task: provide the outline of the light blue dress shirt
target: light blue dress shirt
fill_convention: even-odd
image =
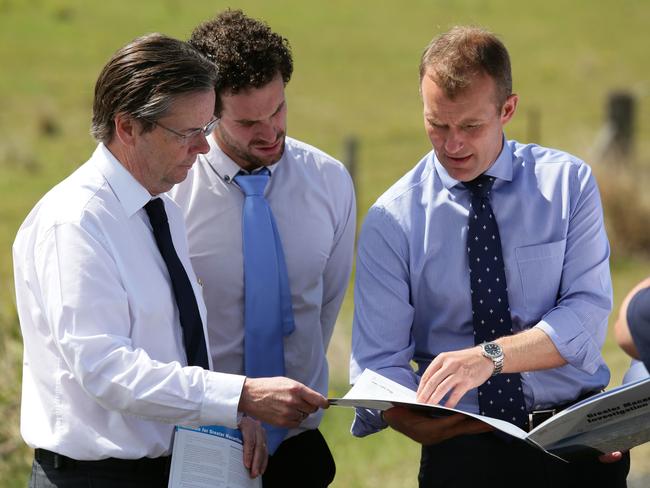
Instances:
[[[607,319],[612,307],[612,291],[608,260],[609,252],[598,189],[590,169],[584,162],[564,152],[505,140],[501,153],[486,173],[496,178],[491,195],[491,202],[500,230],[514,333],[537,326],[548,335],[568,364],[560,368],[521,373],[527,408],[532,411],[569,402],[586,392],[602,389],[609,381],[610,373],[600,353],[606,335]],[[461,183],[449,176],[432,151],[377,200],[367,215],[359,239],[355,289],[355,304],[350,375],[352,384],[365,368],[370,368],[412,389],[417,388],[419,377],[434,356],[442,352],[473,347],[472,311],[466,245],[470,193]],[[352,429],[353,434],[363,436],[386,427],[375,411],[358,410]],[[472,389],[462,398],[457,408],[478,414],[478,390]]]

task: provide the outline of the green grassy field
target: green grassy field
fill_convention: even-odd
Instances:
[[[97,2],[77,0],[0,0],[0,368],[0,405],[5,418],[0,427],[0,477],[4,486],[24,486],[29,455],[18,434],[21,346],[13,296],[12,271],[10,247],[17,228],[38,197],[87,158],[95,144],[88,134],[94,81],[104,63],[114,51],[139,34],[157,31],[185,39],[196,24],[228,6],[240,7],[253,16],[263,18],[292,42],[295,60],[295,75],[288,88],[289,134],[313,144],[338,157],[343,157],[343,140],[351,134],[360,140],[358,190],[360,216],[376,198],[430,148],[422,127],[417,70],[420,52],[434,34],[460,23],[480,24],[499,34],[509,48],[513,61],[515,90],[521,98],[518,114],[508,128],[508,137],[560,147],[591,161],[593,144],[602,125],[606,95],[613,89],[628,89],[638,96],[637,132],[642,136],[650,130],[650,65],[646,62],[649,42],[650,3],[644,0],[561,1],[555,0],[529,2],[461,0],[451,2],[416,0],[396,2],[334,0],[316,3],[293,0],[227,2],[163,0]],[[351,411],[333,408],[326,416],[324,427],[338,464],[337,487],[391,486],[414,486],[419,448],[391,431],[360,440],[348,434]],[[348,296],[331,349],[333,395],[343,394],[347,388],[347,367],[352,303]],[[650,261],[620,256],[613,265],[617,303],[634,282],[650,273]],[[617,384],[628,361],[609,338],[604,351],[614,371],[612,383]],[[650,449],[636,449],[633,477],[650,469]],[[639,137],[636,146],[639,161],[650,161],[650,137]],[[538,124],[531,122],[535,113],[539,114]]]

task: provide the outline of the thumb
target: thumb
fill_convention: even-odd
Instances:
[[[329,403],[325,397],[319,393],[305,386],[301,395],[303,400],[312,406],[316,408],[321,408],[325,409],[329,407]]]

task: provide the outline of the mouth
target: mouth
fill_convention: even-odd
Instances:
[[[256,144],[253,146],[256,150],[266,154],[272,154],[278,151],[284,141],[284,137],[279,137],[275,142],[269,145],[260,144]]]
[[[459,157],[460,156],[455,156],[445,155],[446,159],[450,162],[456,164],[461,165],[469,161],[472,156],[471,153],[470,155]]]
[[[188,161],[185,161],[180,164],[179,167],[188,170],[192,168],[197,159],[195,156],[194,158]]]

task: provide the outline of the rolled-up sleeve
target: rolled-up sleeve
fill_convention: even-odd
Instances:
[[[588,166],[582,163],[571,176],[570,213],[560,288],[556,306],[547,312],[536,326],[542,330],[549,336],[560,353],[569,364],[589,374],[593,374],[602,363],[601,350],[606,336],[607,320],[612,308],[612,288],[609,265],[609,245],[604,226],[601,202],[596,182]]]
[[[630,301],[628,307],[626,316],[629,330],[640,356],[647,368],[650,367],[650,287],[638,291]]]

